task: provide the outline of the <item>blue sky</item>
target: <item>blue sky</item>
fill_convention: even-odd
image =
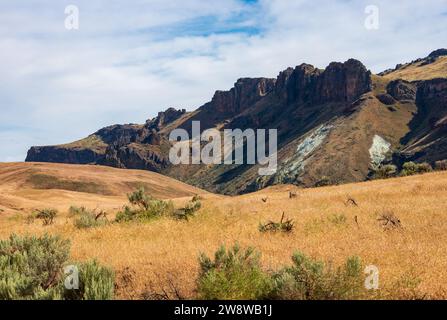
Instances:
[[[329,1],[275,0],[244,1],[238,0],[126,0],[75,0],[65,1],[43,0],[1,0],[0,8],[0,161],[23,161],[30,146],[64,143],[82,138],[104,126],[117,123],[140,123],[169,107],[194,109],[210,99],[216,89],[229,89],[238,77],[257,76],[276,77],[280,70],[306,62],[323,68],[333,61],[344,61],[351,57],[359,59],[375,73],[403,62],[425,56],[434,49],[447,46],[447,17],[445,13],[447,0],[354,1],[350,0]],[[80,12],[80,29],[75,31],[65,30],[65,7],[70,4],[76,5]],[[379,8],[379,30],[368,30],[364,27],[365,7],[372,4]]]

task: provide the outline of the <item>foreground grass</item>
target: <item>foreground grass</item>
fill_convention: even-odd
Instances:
[[[324,188],[299,190],[297,198],[289,199],[288,191],[291,187],[278,187],[258,193],[232,198],[224,198],[209,196],[202,200],[202,207],[195,217],[186,222],[165,218],[146,223],[113,224],[89,230],[78,230],[67,215],[58,218],[53,225],[44,227],[40,224],[27,225],[23,219],[0,215],[0,238],[4,239],[14,232],[20,234],[58,234],[72,241],[72,258],[78,261],[95,259],[115,269],[117,276],[118,288],[116,293],[118,298],[140,298],[148,292],[167,290],[173,286],[179,291],[182,297],[195,297],[196,279],[200,271],[196,258],[202,251],[210,257],[221,244],[229,246],[237,242],[243,247],[253,247],[262,253],[261,264],[264,270],[277,270],[290,263],[290,255],[296,251],[319,260],[341,265],[351,256],[358,256],[365,265],[376,265],[380,272],[380,298],[447,298],[447,196],[447,173],[431,173],[425,175]],[[260,233],[258,227],[260,222],[280,219],[283,211],[294,221],[294,230],[291,234],[277,233]],[[402,228],[386,230],[377,219],[385,211],[390,211],[401,220]],[[354,198],[358,206],[347,202],[348,197]],[[262,201],[267,196],[268,202]]]

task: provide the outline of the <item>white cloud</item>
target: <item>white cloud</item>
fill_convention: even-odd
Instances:
[[[71,1],[80,8],[80,31],[67,31],[64,27],[64,5],[50,0],[15,0],[0,3],[0,96],[1,107],[0,138],[3,147],[0,152],[0,161],[24,159],[26,150],[32,143],[41,145],[61,143],[83,137],[105,125],[116,123],[137,122],[141,123],[161,110],[171,106],[193,109],[210,99],[215,89],[229,89],[237,78],[247,76],[265,76],[274,77],[284,68],[306,62],[322,67],[335,60],[343,61],[351,57],[358,58],[376,73],[398,63],[427,55],[431,50],[445,46],[447,18],[444,0],[412,1],[340,1],[262,0],[251,6],[237,0],[199,1],[132,0],[126,1],[85,0]],[[380,28],[376,32],[364,29],[365,7],[370,4],[378,5],[380,12]]]

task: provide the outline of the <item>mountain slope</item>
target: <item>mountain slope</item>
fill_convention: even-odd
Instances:
[[[260,78],[240,78],[229,91],[217,91],[211,101],[192,112],[170,108],[142,125],[116,125],[102,129],[83,140],[66,145],[45,147],[33,147],[29,151],[26,161],[58,162],[87,164],[94,163],[122,168],[143,169],[159,172],[210,191],[231,194],[254,191],[273,184],[288,183],[304,186],[311,186],[326,183],[335,184],[365,180],[373,169],[384,163],[393,161],[399,164],[406,160],[433,162],[447,157],[446,116],[447,75],[446,68],[447,50],[441,49],[433,52],[428,56],[386,71],[378,75],[372,75],[361,62],[351,59],[343,63],[333,62],[324,71],[305,63],[282,71],[276,79]],[[258,176],[258,165],[173,165],[169,162],[168,155],[171,144],[168,140],[169,133],[176,128],[183,128],[190,132],[192,121],[200,121],[202,131],[209,128],[228,129],[278,129],[278,171],[272,176]]]

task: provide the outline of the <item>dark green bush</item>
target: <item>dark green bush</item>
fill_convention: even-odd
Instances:
[[[403,176],[408,176],[430,172],[433,170],[429,163],[422,163],[406,162],[405,164],[404,162],[400,175]]]
[[[309,300],[327,300],[356,299],[361,298],[365,292],[363,285],[362,270],[360,259],[356,257],[350,257],[342,267],[335,268],[320,261],[313,260],[300,253],[295,253],[292,258],[293,266],[284,268],[277,273],[273,275],[275,286],[272,297],[276,299]]]
[[[397,168],[395,165],[389,164],[388,165],[384,165],[374,170],[373,174],[373,178],[376,179],[385,179],[395,177],[397,174]]]
[[[216,252],[213,260],[203,254],[200,257],[200,275],[198,281],[198,294],[200,299],[217,300],[227,300],[262,299],[268,297],[272,289],[272,279],[265,273],[261,269],[259,258],[259,254],[250,248],[244,251],[237,244],[228,250],[223,246]]]
[[[34,237],[21,237],[13,235],[7,240],[0,241],[0,300],[23,299],[62,299],[60,283],[63,276],[63,265],[67,262],[69,255],[70,243],[66,240],[62,240],[58,237],[50,236],[46,235],[40,238]]]

